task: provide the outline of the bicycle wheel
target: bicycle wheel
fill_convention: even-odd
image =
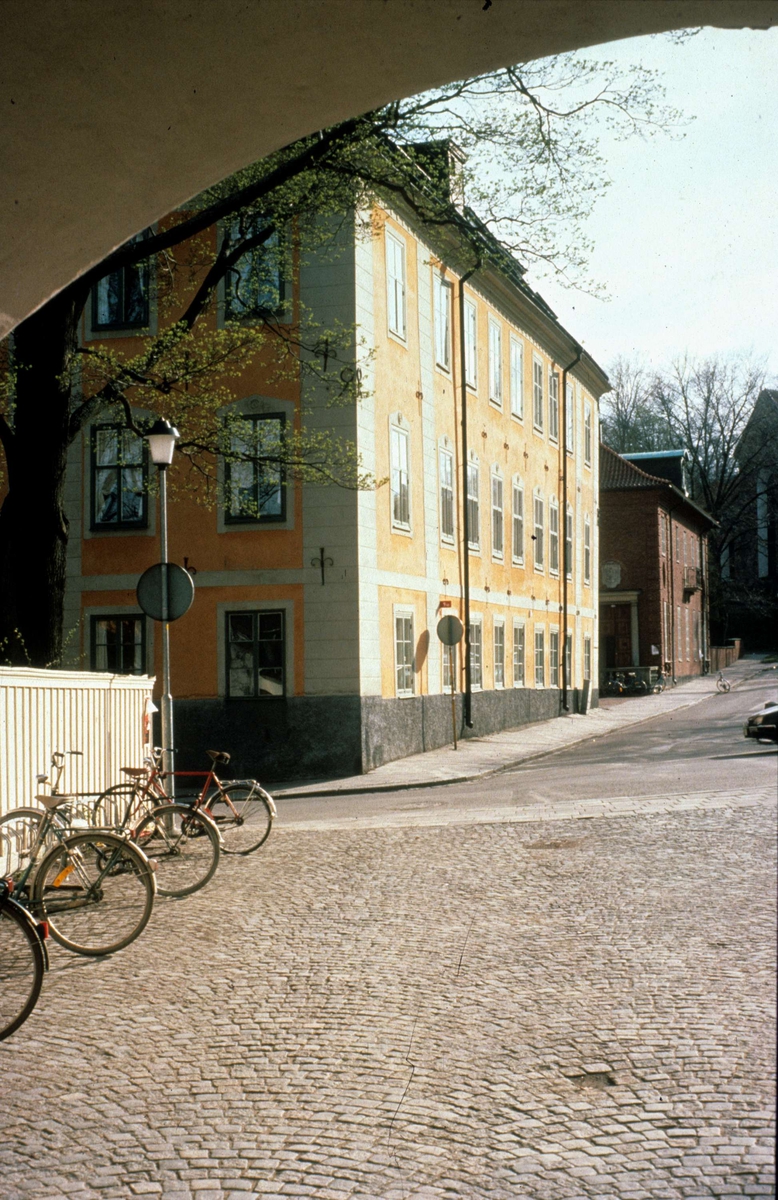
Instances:
[[[726,693],[730,691],[731,686],[728,681],[722,678],[718,678],[716,683],[716,687],[718,692],[722,693]]]
[[[33,884],[32,898],[34,911],[48,920],[51,935],[63,946],[83,955],[94,956],[112,953],[126,946],[140,934],[150,919],[156,887],[152,866],[141,851],[121,837],[103,830],[92,830],[70,836],[49,851],[38,867]]]
[[[211,815],[222,837],[222,849],[225,854],[247,855],[260,847],[268,838],[276,812],[272,798],[258,783],[251,781],[247,783],[233,783],[222,786],[220,790],[207,798],[205,811]]]
[[[35,1006],[41,989],[45,967],[44,951],[34,925],[16,905],[9,901],[0,901],[0,1040],[7,1038],[26,1020]]]
[[[152,810],[140,823],[134,832],[133,839],[154,863],[158,894],[171,897],[184,897],[205,886],[216,872],[220,856],[220,840],[218,831],[213,822],[204,814],[186,805],[164,804]]]
[[[31,853],[36,844],[41,823],[46,814],[44,810],[31,807],[20,807],[9,811],[0,820],[0,878],[9,878],[17,882],[29,864]],[[52,832],[46,846],[57,842]]]
[[[133,827],[153,808],[156,802],[150,802],[141,791],[131,783],[120,783],[105,790],[94,803],[90,816],[90,822],[93,827],[115,830],[121,830],[128,826]]]

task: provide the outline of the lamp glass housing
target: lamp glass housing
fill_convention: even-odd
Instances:
[[[166,467],[172,463],[176,443],[179,437],[178,430],[165,420],[158,419],[146,435],[152,460],[157,467]]]

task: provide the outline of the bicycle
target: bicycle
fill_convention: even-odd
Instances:
[[[716,686],[717,692],[724,694],[731,692],[731,683],[724,677],[722,672],[720,670],[716,682]]]
[[[48,935],[47,923],[37,921],[28,910],[12,898],[12,882],[0,878],[0,1042],[14,1033],[32,1013],[40,994],[44,975],[49,965],[45,941]]]
[[[215,762],[227,764],[231,760],[228,752],[208,750],[212,765],[209,771],[174,771],[173,778],[204,779],[201,790],[183,802],[190,811],[202,812],[214,822],[221,838],[221,849],[226,854],[247,855],[258,849],[267,839],[277,814],[274,800],[256,780],[221,781],[215,773]],[[163,786],[168,774],[161,770],[162,748],[154,748],[144,768],[123,768],[132,782],[107,789],[98,800],[96,806],[109,806],[126,803],[131,798],[131,813],[139,813],[143,807],[173,802]]]
[[[29,910],[33,917],[45,920],[52,937],[66,948],[88,957],[118,952],[138,937],[150,919],[156,890],[155,872],[147,856],[125,837],[104,829],[76,829],[68,823],[67,805],[73,798],[56,792],[36,797],[44,808],[18,808],[0,818],[1,875],[12,880],[15,900]],[[58,769],[64,764],[64,755],[57,755]]]

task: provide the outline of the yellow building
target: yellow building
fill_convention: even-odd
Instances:
[[[523,280],[522,268],[484,232],[485,262],[462,285],[458,242],[450,233],[435,241],[409,214],[378,205],[339,224],[336,248],[298,266],[284,302],[291,313],[298,302],[322,324],[356,328],[350,368],[360,371],[362,399],[348,407],[326,408],[310,375],[272,384],[261,361],[247,369],[234,389],[236,407],[264,433],[301,418],[352,439],[380,486],[361,492],[277,480],[269,508],[252,519],[180,498],[170,509],[171,559],[196,567],[196,599],[188,615],[172,627],[172,671],[179,766],[199,765],[206,743],[233,750],[238,771],[287,778],[333,770],[366,771],[387,761],[451,741],[451,659],[435,633],[441,615],[458,615],[468,630],[453,674],[461,733],[485,734],[580,707],[585,681],[597,679],[597,400],[608,387],[606,376]],[[134,601],[137,576],[159,556],[153,499],[125,500],[140,490],[115,455],[117,432],[102,418],[73,452],[70,482],[71,538],[67,625],[79,631],[73,655],[95,669],[160,672],[158,639]],[[143,337],[154,330],[153,287],[130,325],[127,280],[97,294],[83,339]],[[141,447],[137,448],[136,474],[149,471]]]

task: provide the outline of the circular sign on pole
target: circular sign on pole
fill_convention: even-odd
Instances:
[[[157,563],[145,571],[138,583],[136,591],[138,605],[146,615],[157,621],[174,621],[183,616],[189,609],[194,599],[194,584],[190,575],[186,570],[174,563]],[[164,569],[167,571],[167,618],[163,612],[162,586]]]
[[[444,645],[451,646],[457,645],[461,640],[464,632],[462,622],[455,616],[450,614],[441,618],[437,625],[437,634],[439,639]]]

